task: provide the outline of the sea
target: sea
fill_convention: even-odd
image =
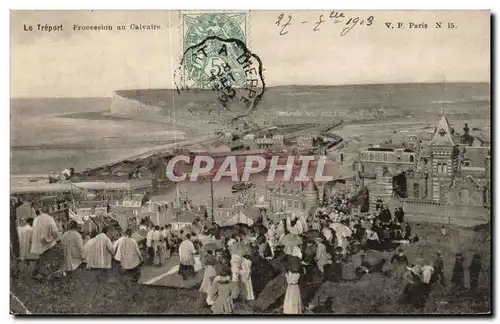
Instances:
[[[11,103],[11,142],[11,174],[48,174],[72,167],[79,171],[124,159],[169,144],[189,139],[189,131],[178,128],[174,129],[159,118],[146,120],[131,116],[110,116],[111,98],[12,98]],[[491,109],[490,104],[490,85],[486,83],[461,83],[457,84],[402,84],[335,86],[290,86],[270,88],[265,92],[256,114],[263,110],[274,111],[277,115],[285,111],[294,113],[298,110],[306,112],[320,110],[324,119],[341,118],[351,124],[338,132],[342,136],[352,137],[365,134],[370,138],[373,130],[382,132],[391,128],[383,124],[417,122],[419,127],[433,127],[445,111],[451,123],[461,128],[464,122],[469,122],[471,127],[477,127],[483,132],[490,132]],[[348,120],[358,109],[387,109],[393,112],[391,119],[371,121]],[[213,100],[200,96],[184,104],[188,107],[201,105],[202,101]],[[340,117],[336,114],[325,114],[325,112],[343,112]],[[293,117],[294,121],[300,121],[301,117]]]
[[[64,168],[74,167],[77,171],[98,166],[142,153],[159,146],[177,141],[181,141],[185,138],[185,134],[178,130],[174,131],[162,123],[144,121],[133,118],[118,118],[107,115],[111,104],[111,98],[24,98],[20,99],[11,99],[11,131],[11,152],[10,167],[11,175],[30,174],[49,174],[55,172],[60,173]]]

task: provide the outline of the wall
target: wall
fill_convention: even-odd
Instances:
[[[401,206],[405,212],[405,218],[410,221],[419,222],[427,222],[447,224],[452,224],[460,226],[474,226],[487,223],[490,219],[490,211],[483,207],[468,206],[454,205],[454,206],[442,204],[428,200],[399,199],[401,200],[392,200],[389,206],[391,211],[395,208]]]

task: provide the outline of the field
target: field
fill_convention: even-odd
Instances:
[[[150,287],[131,282],[129,278],[115,270],[107,276],[103,276],[93,271],[82,270],[72,278],[62,278],[52,282],[38,282],[30,278],[28,269],[18,278],[11,277],[11,291],[25,306],[33,314],[210,314],[210,310],[203,306],[203,299],[197,289],[187,290],[158,287]],[[431,314],[474,314],[490,312],[490,241],[489,228],[478,229],[474,232],[456,228],[448,228],[449,238],[441,238],[438,226],[427,224],[414,224],[414,228],[421,237],[421,241],[405,248],[411,263],[420,258],[428,259],[438,248],[444,252],[445,274],[449,283],[453,266],[454,254],[459,251],[463,251],[466,259],[465,266],[469,265],[472,253],[481,252],[483,265],[480,277],[479,289],[474,293],[463,291],[458,292],[451,289],[449,284],[445,288],[438,286],[432,291],[423,312]],[[334,297],[333,307],[336,314],[360,314],[415,313],[413,309],[402,308],[396,301],[401,292],[401,287],[396,286],[393,280],[378,274],[369,274],[357,282],[344,282],[330,285],[326,291]],[[236,314],[255,314],[250,303],[236,303]],[[18,302],[11,298],[11,312],[23,314],[23,311]],[[279,303],[266,313],[276,314],[281,312]]]

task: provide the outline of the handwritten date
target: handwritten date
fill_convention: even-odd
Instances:
[[[322,25],[330,23],[338,24],[339,23],[343,24],[340,36],[344,36],[348,34],[351,30],[357,26],[372,26],[375,19],[375,17],[371,16],[364,18],[358,16],[354,17],[347,17],[344,12],[336,11],[332,10],[329,14],[322,14],[313,22],[313,26],[312,31],[316,32],[320,31]],[[295,23],[294,17],[281,13],[277,18],[276,25],[279,29],[279,35],[283,36],[289,33],[290,26],[294,25]],[[298,24],[307,24],[307,21],[299,21]]]

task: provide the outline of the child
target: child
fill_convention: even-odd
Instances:
[[[231,271],[229,267],[223,267],[217,277],[215,277],[210,291],[210,298],[213,302],[211,309],[214,314],[229,314],[233,313],[234,309],[233,299],[237,297],[238,293],[236,288],[236,284],[231,279]]]
[[[446,238],[447,237],[447,233],[446,229],[444,225],[442,225],[441,232],[443,238]]]

